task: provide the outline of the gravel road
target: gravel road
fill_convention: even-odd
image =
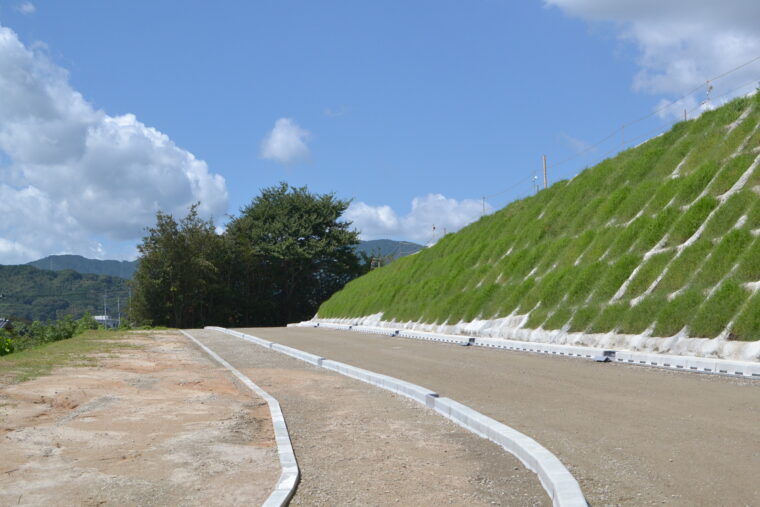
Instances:
[[[550,505],[549,499],[540,485],[537,476],[523,467],[518,460],[496,445],[473,435],[431,411],[405,398],[218,332],[193,330],[191,334],[232,364],[278,400],[285,416],[302,476],[292,505],[507,505],[511,506]]]
[[[467,347],[343,331],[308,328],[256,328],[242,331],[329,358],[417,383],[466,404],[529,435],[556,454],[579,481],[591,505],[760,505],[760,381],[678,372],[534,354]]]

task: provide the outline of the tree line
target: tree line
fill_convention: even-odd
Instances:
[[[351,201],[337,199],[333,194],[311,194],[306,187],[295,187],[283,183],[266,189],[229,221],[225,230],[220,234],[212,221],[199,218],[197,204],[191,207],[187,216],[177,220],[171,214],[157,213],[155,226],[150,227],[138,248],[140,257],[133,281],[133,297],[130,311],[132,320],[140,324],[188,328],[207,325],[234,326],[276,326],[311,318],[321,303],[351,280],[367,271],[370,267],[352,248],[359,243],[357,231],[351,229],[351,223],[340,219]]]

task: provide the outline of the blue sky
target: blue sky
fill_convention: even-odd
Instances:
[[[702,91],[558,167],[552,164],[578,153],[619,126],[694,88],[706,79],[760,55],[760,13],[754,1],[734,0],[724,2],[624,0],[611,4],[602,0],[353,2],[171,2],[31,1],[0,0],[0,211],[6,218],[0,226],[0,263],[24,262],[47,254],[68,252],[103,258],[132,258],[143,228],[150,225],[157,208],[180,215],[190,202],[202,200],[204,213],[222,224],[264,188],[282,181],[354,200],[349,216],[367,239],[386,237],[424,242],[432,239],[432,225],[452,231],[481,216],[483,195],[489,212],[531,192],[531,171],[540,171],[542,154],[548,155],[550,182],[571,176],[617,148],[636,143],[666,128],[686,108],[693,111],[705,97]],[[714,83],[714,102],[752,90],[760,76],[759,62]]]

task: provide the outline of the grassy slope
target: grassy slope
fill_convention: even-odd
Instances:
[[[676,124],[669,132],[592,167],[569,181],[561,181],[531,197],[513,203],[454,234],[447,235],[437,245],[354,280],[319,308],[321,318],[358,317],[383,312],[385,319],[443,324],[529,313],[526,327],[577,331],[639,333],[649,330],[656,336],[672,336],[688,325],[689,336],[716,337],[728,327],[734,340],[760,340],[760,291],[752,292],[746,283],[760,281],[760,166],[751,169],[760,153],[760,94],[733,101],[696,119]],[[744,176],[750,176],[737,192],[727,194]]]

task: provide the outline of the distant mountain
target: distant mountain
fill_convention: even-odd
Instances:
[[[355,251],[364,253],[370,257],[381,257],[385,258],[390,257],[394,260],[404,256],[412,254],[421,250],[425,247],[415,243],[403,241],[397,241],[386,239],[378,239],[380,240],[363,241],[355,247]]]
[[[70,270],[56,271],[42,270],[30,265],[18,265],[14,266],[0,266],[0,318],[35,320],[43,321],[60,319],[66,315],[72,315],[76,319],[88,311],[94,315],[104,314],[104,301],[109,314],[115,315],[119,308],[124,315],[130,295],[128,281],[122,278],[103,275],[83,274]]]
[[[96,260],[87,258],[77,255],[53,255],[34,261],[27,264],[40,269],[55,271],[70,269],[83,274],[109,275],[127,279],[131,279],[137,266],[137,261]]]

